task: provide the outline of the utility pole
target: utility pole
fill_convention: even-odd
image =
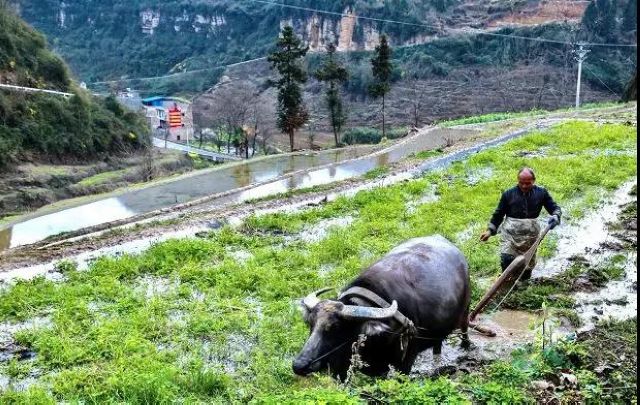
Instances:
[[[581,84],[582,64],[586,58],[586,57],[590,50],[584,48],[584,44],[579,44],[579,49],[573,51],[576,55],[575,59],[578,61],[578,74],[577,81],[576,98],[576,102],[575,106],[577,110],[580,105],[580,94]]]

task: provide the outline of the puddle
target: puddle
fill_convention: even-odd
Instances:
[[[593,293],[583,292],[579,292],[574,295],[576,302],[576,311],[584,323],[583,329],[587,330],[591,328],[599,321],[605,319],[624,320],[637,316],[637,292],[635,286],[637,286],[637,271],[636,258],[634,257],[628,260],[625,266],[625,275],[624,279],[610,282],[603,288]]]
[[[414,214],[420,206],[438,201],[440,197],[437,193],[437,187],[435,184],[431,184],[425,192],[420,198],[416,200],[410,201],[406,204],[407,214]]]
[[[186,315],[185,311],[181,310],[174,310],[176,309],[168,311],[167,316],[168,323],[170,327],[183,329],[187,326]]]
[[[485,167],[475,170],[471,171],[466,174],[466,180],[469,185],[474,186],[482,181],[487,179],[493,176],[494,171],[492,167]]]
[[[518,347],[534,341],[537,330],[534,326],[541,329],[541,318],[530,313],[519,311],[508,311],[504,310],[491,314],[482,314],[478,316],[479,323],[497,332],[497,337],[486,337],[470,330],[470,337],[473,347],[468,352],[460,347],[460,339],[456,337],[450,339],[444,343],[441,355],[434,356],[431,348],[420,354],[411,373],[422,376],[433,376],[443,374],[451,374],[457,371],[466,372],[484,363],[508,356],[514,350]]]
[[[553,231],[558,237],[556,252],[552,258],[540,261],[533,273],[533,278],[550,277],[564,272],[572,263],[571,259],[580,256],[588,255],[591,260],[597,259],[601,260],[605,258],[600,252],[602,245],[615,239],[608,230],[607,224],[616,220],[621,211],[620,206],[634,201],[637,197],[628,195],[638,180],[634,179],[615,191],[611,197],[597,208],[593,210],[577,224],[568,224],[564,223]]]
[[[289,243],[295,241],[299,241],[307,243],[316,243],[326,238],[329,234],[331,232],[338,229],[345,228],[352,224],[356,219],[352,216],[344,216],[346,217],[332,218],[323,220],[297,234],[285,237],[285,242]]]
[[[198,290],[193,290],[191,294],[191,301],[195,302],[199,302],[201,303],[205,301],[206,299],[206,294]]]
[[[329,276],[336,268],[335,264],[322,264],[319,269],[318,271],[318,275],[323,278]]]
[[[625,273],[623,279],[609,282],[605,287],[593,292],[578,292],[572,295],[576,303],[575,309],[583,324],[582,330],[590,329],[603,319],[625,320],[637,315],[637,251],[622,251],[623,244],[616,234],[612,234],[609,229],[611,223],[616,223],[625,205],[635,201],[637,197],[630,194],[636,183],[635,179],[615,191],[610,199],[594,210],[579,224],[560,227],[557,252],[554,257],[543,262],[534,272],[533,278],[552,277],[565,271],[577,261],[593,267],[604,263],[616,254],[623,254],[628,257],[624,267]],[[625,237],[631,236],[637,240],[637,234],[633,232]]]
[[[455,238],[458,244],[463,244],[468,241],[475,237],[476,238],[478,238],[480,234],[480,227],[478,226],[471,226],[466,229],[460,232],[455,235]]]
[[[24,347],[17,345],[14,340],[14,335],[18,332],[26,330],[31,330],[48,328],[52,327],[51,319],[47,317],[37,317],[26,321],[13,323],[11,322],[0,323],[0,363],[10,361],[11,359],[26,360],[33,359],[36,355],[36,353]]]
[[[262,302],[254,297],[249,296],[244,299],[244,301],[250,309],[251,314],[256,317],[257,320],[259,321],[264,319],[263,307]]]
[[[204,362],[213,367],[217,367],[221,366],[224,371],[229,374],[234,374],[239,371],[242,366],[249,363],[250,359],[250,355],[255,345],[254,341],[236,333],[231,333],[225,336],[225,344],[218,346],[211,342],[204,342],[202,345],[202,355]]]
[[[227,253],[229,257],[233,259],[239,264],[243,264],[247,262],[255,256],[250,252],[249,251],[240,249],[241,250],[234,250],[227,248]]]
[[[40,376],[39,372],[31,372],[29,376],[25,378],[19,379],[12,378],[4,375],[0,375],[0,392],[3,390],[10,390],[18,392],[26,391],[33,385],[37,383]]]
[[[470,330],[471,350],[467,351],[460,347],[460,339],[454,336],[444,343],[441,355],[434,356],[431,348],[420,354],[412,370],[412,375],[423,376],[434,376],[458,372],[467,373],[484,364],[502,358],[506,358],[517,348],[533,343],[542,332],[543,328],[541,316],[527,312],[521,311],[502,310],[491,314],[480,314],[477,319],[481,325],[489,328],[496,332],[496,337],[487,337]],[[553,339],[557,339],[573,332],[572,330],[563,328],[555,328]],[[545,325],[550,326],[554,320],[547,320]]]
[[[156,296],[170,294],[178,290],[180,284],[179,280],[174,280],[155,276],[145,275],[137,280],[134,291],[139,294],[143,294],[148,299],[152,298]]]

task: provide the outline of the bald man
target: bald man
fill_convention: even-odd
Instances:
[[[525,167],[518,172],[518,185],[504,192],[485,232],[481,234],[480,239],[486,242],[491,236],[496,235],[498,229],[502,223],[501,260],[501,269],[505,270],[517,256],[525,254],[537,239],[541,230],[537,220],[543,207],[551,216],[548,220],[548,224],[553,228],[560,224],[561,216],[561,210],[546,189],[535,185],[536,177],[533,169]],[[532,271],[536,264],[536,255],[534,255],[521,279],[525,280],[530,278]]]

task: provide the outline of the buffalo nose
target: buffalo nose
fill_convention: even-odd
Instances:
[[[293,372],[297,375],[302,376],[306,376],[310,373],[310,369],[308,363],[308,362],[298,359],[296,359],[293,363]]]

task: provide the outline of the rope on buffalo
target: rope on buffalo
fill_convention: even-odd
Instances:
[[[345,342],[344,342],[335,348],[320,356],[313,360],[310,364],[313,364],[329,356],[351,342],[347,341]]]

